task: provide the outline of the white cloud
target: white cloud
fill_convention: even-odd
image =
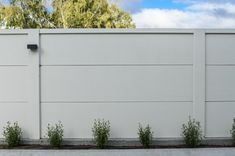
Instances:
[[[226,3],[222,4],[216,3],[203,2],[201,3],[193,3],[183,10],[175,9],[143,9],[139,12],[133,14],[133,19],[136,24],[137,28],[235,28],[235,4],[230,3]]]
[[[222,3],[224,4],[216,3],[211,3],[205,2],[203,3],[197,3],[193,4],[188,7],[187,8],[187,9],[197,11],[206,11],[206,12],[219,10],[223,10],[225,12],[235,14],[235,5],[230,3]]]

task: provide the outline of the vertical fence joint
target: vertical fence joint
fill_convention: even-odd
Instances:
[[[203,135],[206,135],[206,34],[204,30],[203,29],[199,29],[194,31],[194,43],[193,66],[193,117],[200,122],[202,127]]]

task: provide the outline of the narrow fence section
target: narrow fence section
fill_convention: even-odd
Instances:
[[[91,128],[95,118],[103,118],[111,121],[111,138],[137,138],[138,123],[150,124],[155,136],[159,138],[180,138],[182,124],[187,122],[189,115],[201,122],[205,137],[230,137],[229,131],[235,114],[235,30],[213,30],[199,29],[195,30],[181,29],[156,29],[144,30],[140,29],[132,30],[20,30],[16,31],[8,30],[0,31],[0,130],[7,121],[18,121],[24,131],[24,138],[33,139],[44,138],[46,129],[48,123],[55,123],[60,120],[64,124],[65,132],[65,138],[92,138]],[[37,45],[37,49],[31,50],[26,48],[28,44]]]

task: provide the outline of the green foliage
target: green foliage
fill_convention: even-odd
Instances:
[[[151,128],[148,124],[146,127],[143,127],[140,123],[139,126],[138,133],[139,139],[141,143],[145,148],[149,148],[151,143],[152,143],[153,133],[151,130]]]
[[[99,120],[95,120],[94,123],[92,130],[93,134],[94,140],[96,144],[99,148],[104,148],[104,147],[108,140],[110,135],[110,122],[108,121],[103,120],[105,119],[97,119]]]
[[[3,128],[3,135],[5,140],[4,140],[7,144],[7,146],[11,148],[19,145],[20,141],[21,141],[22,131],[17,122],[14,122],[12,126],[10,122],[7,122],[7,126]]]
[[[10,4],[6,5],[0,4],[0,27],[11,28],[134,28],[135,26],[130,15],[126,12],[119,9],[116,5],[108,3],[108,0],[52,0],[52,9],[50,12],[46,7],[45,0],[9,0]]]
[[[4,5],[0,6],[0,27],[13,28],[48,28],[55,27],[51,18],[49,13],[44,5],[44,1],[42,0],[9,0],[10,4],[11,5]]]
[[[50,126],[52,125],[48,124],[47,131],[48,140],[51,146],[59,148],[61,146],[63,139],[63,134],[64,132],[62,122],[61,124],[60,120],[58,124],[55,124],[55,126]]]
[[[53,2],[53,6],[54,10],[52,14],[58,27],[69,28],[133,28],[135,27],[129,14],[128,13],[121,10],[115,5],[114,4],[110,5],[107,1],[108,0],[54,0]]]
[[[233,119],[232,130],[231,128],[230,132],[232,136],[233,145],[235,145],[235,118]]]
[[[200,124],[200,122],[198,122],[194,119],[191,119],[191,117],[189,117],[189,120],[187,124],[183,124],[182,129],[182,135],[184,139],[186,145],[190,147],[194,148],[200,145],[202,140],[202,132]]]

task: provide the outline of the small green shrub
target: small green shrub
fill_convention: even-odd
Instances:
[[[235,118],[233,119],[232,130],[231,128],[230,132],[232,136],[233,145],[235,145]]]
[[[98,119],[94,121],[94,124],[92,130],[95,143],[99,148],[104,148],[104,147],[108,140],[110,135],[110,122],[108,121],[103,120],[105,119],[100,120],[102,119]]]
[[[146,127],[143,127],[140,123],[139,125],[138,134],[140,142],[145,148],[149,148],[151,143],[152,143],[153,133],[151,130],[151,128],[148,124]]]
[[[17,122],[14,122],[12,126],[10,122],[7,122],[7,126],[3,128],[3,132],[4,140],[9,148],[11,148],[19,145],[21,140],[22,135],[22,131]]]
[[[183,124],[182,129],[182,135],[184,139],[185,143],[188,147],[194,148],[200,145],[202,140],[202,132],[200,124],[201,123],[195,120],[196,119],[191,119],[191,117],[189,117],[189,120],[187,124]]]
[[[59,120],[58,124],[55,124],[55,126],[50,126],[52,125],[48,124],[47,131],[47,135],[49,143],[51,146],[59,148],[61,146],[63,139],[63,134],[64,132],[62,123]]]

